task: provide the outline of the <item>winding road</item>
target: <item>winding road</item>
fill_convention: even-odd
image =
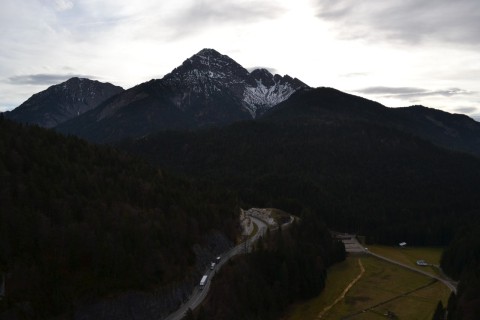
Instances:
[[[207,281],[203,289],[198,286],[195,287],[189,299],[177,310],[166,317],[165,320],[181,320],[189,309],[193,310],[201,304],[207,295],[210,288],[211,282],[212,279],[215,275],[228,260],[234,256],[245,252],[245,249],[250,250],[252,246],[260,237],[264,235],[268,227],[265,222],[253,216],[249,217],[253,220],[251,221],[257,225],[257,231],[253,237],[238,245],[221,255],[221,259],[213,269],[208,268],[204,274],[208,276]],[[292,219],[288,224],[294,220]]]

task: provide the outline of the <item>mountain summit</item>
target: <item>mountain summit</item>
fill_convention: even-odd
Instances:
[[[300,88],[308,86],[299,80],[287,76],[273,75],[265,69],[257,69],[250,72],[229,57],[221,54],[213,49],[204,49],[185,61],[184,60],[183,64],[164,77],[165,81],[175,86],[185,86],[193,89],[193,91],[207,96],[221,89],[226,89],[232,95],[239,99],[246,110],[251,114],[252,118],[256,118],[275,105],[287,99],[294,92]]]
[[[52,128],[65,121],[80,115],[94,108],[112,96],[123,91],[121,87],[115,86],[109,83],[104,83],[84,78],[74,77],[62,83],[52,86],[45,90],[34,95],[14,110],[10,112],[6,113],[6,117],[19,122],[35,124],[43,127]]]
[[[148,81],[125,91],[102,104],[97,108],[59,126],[58,130],[65,133],[74,134],[96,142],[112,142],[127,138],[137,138],[157,131],[169,129],[191,129],[214,126],[220,126],[243,120],[250,120],[256,118],[277,104],[289,98],[293,93],[301,88],[309,88],[301,81],[287,76],[273,75],[264,68],[250,72],[231,58],[212,49],[203,49],[186,60],[178,67],[161,79]]]

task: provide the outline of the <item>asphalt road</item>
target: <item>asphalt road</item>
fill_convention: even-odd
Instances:
[[[214,270],[210,270],[210,266],[203,274],[208,275],[207,281],[203,289],[201,290],[198,284],[194,289],[188,301],[187,301],[177,310],[164,319],[167,320],[179,320],[183,318],[188,309],[192,309],[193,310],[200,305],[207,295],[211,285],[211,281],[214,276],[228,260],[234,256],[245,252],[251,249],[252,244],[256,242],[260,237],[264,235],[267,229],[267,224],[261,220],[251,216],[252,222],[256,224],[258,228],[257,233],[250,239],[245,242],[240,244],[221,255],[221,261],[215,266]]]

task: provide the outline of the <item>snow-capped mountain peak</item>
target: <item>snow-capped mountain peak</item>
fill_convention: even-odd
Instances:
[[[204,49],[191,57],[185,60],[182,65],[176,68],[169,74],[165,76],[163,80],[174,83],[175,82],[187,82],[188,85],[197,82],[202,83],[217,79],[228,85],[229,84],[243,82],[249,75],[248,71],[239,64],[229,57],[218,52],[212,49]]]
[[[262,68],[258,69],[256,69],[251,72],[251,76],[255,79],[257,83],[261,83],[266,86],[271,86],[275,84],[273,80],[274,76],[271,72],[266,69]]]
[[[258,69],[250,72],[230,57],[212,49],[203,49],[185,60],[182,64],[160,79],[152,80],[136,86],[110,99],[98,107],[81,116],[77,119],[57,128],[69,133],[80,132],[91,139],[98,141],[108,142],[134,136],[142,136],[158,130],[208,127],[225,125],[238,121],[250,120],[258,117],[275,105],[289,98],[291,94],[302,87],[307,87],[304,83],[288,76],[274,75],[266,69]],[[86,123],[94,123],[93,127],[89,126],[89,130],[84,129]]]
[[[183,88],[174,99],[179,108],[185,109],[185,104],[191,103],[193,94],[197,100],[201,95],[208,99],[211,95],[221,91],[239,99],[244,110],[248,111],[252,118],[255,118],[273,106],[287,99],[294,92],[302,87],[308,87],[302,82],[287,76],[274,75],[267,70],[262,68],[253,70],[251,73],[227,55],[223,55],[213,49],[203,49],[183,62],[180,66],[164,77],[163,81],[176,88]]]

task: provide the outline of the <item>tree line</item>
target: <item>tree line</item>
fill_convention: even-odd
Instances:
[[[441,259],[441,269],[448,275],[459,282],[457,294],[451,296],[448,305],[444,308],[443,313],[448,315],[448,320],[472,320],[480,318],[480,221],[478,220],[472,220],[470,224],[466,225],[458,230],[456,236],[443,253]]]

